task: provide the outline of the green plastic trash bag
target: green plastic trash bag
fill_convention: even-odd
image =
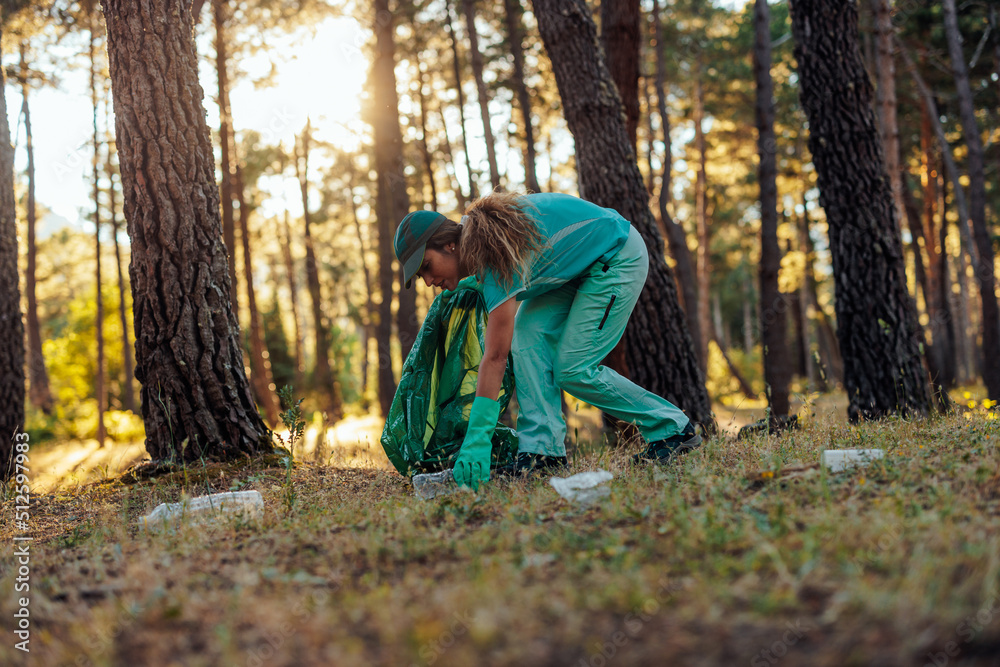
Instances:
[[[403,365],[402,374],[381,438],[381,443],[389,459],[399,472],[406,476],[452,468],[464,438],[476,389],[479,364],[483,354],[487,313],[480,287],[473,276],[460,281],[454,291],[444,291],[435,298],[419,331],[413,346]],[[491,466],[506,465],[514,460],[517,450],[516,433],[510,428],[499,423],[493,435]],[[502,412],[506,409],[514,390],[513,364],[508,361],[498,401]]]

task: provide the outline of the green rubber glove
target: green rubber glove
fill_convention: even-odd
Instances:
[[[499,417],[500,406],[497,401],[481,396],[475,398],[471,409],[467,431],[453,470],[454,479],[459,485],[478,490],[479,484],[490,479],[490,465],[493,434]]]

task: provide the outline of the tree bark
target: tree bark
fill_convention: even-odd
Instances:
[[[521,113],[524,127],[525,155],[525,185],[528,191],[539,192],[536,168],[536,151],[529,90],[525,82],[523,46],[523,36],[521,27],[523,10],[520,0],[504,0],[505,20],[509,43],[513,61],[513,76],[512,83]]]
[[[97,405],[97,431],[96,436],[99,446],[103,448],[107,436],[104,415],[107,408],[107,396],[105,387],[106,369],[104,338],[104,313],[101,247],[100,234],[101,230],[99,169],[100,161],[100,138],[98,128],[98,117],[99,107],[97,87],[96,38],[93,24],[97,22],[95,17],[92,13],[88,18],[91,23],[89,48],[90,64],[90,84],[93,115],[93,150],[92,165],[94,216],[95,231],[96,323],[95,327],[97,352],[96,360],[95,394]]]
[[[18,260],[18,247],[16,223],[16,207],[13,184],[14,149],[11,143],[5,96],[5,71],[0,67],[0,405],[4,406],[0,413],[0,480],[8,480],[15,471],[13,458],[15,442],[20,443],[23,438],[15,437],[23,430],[25,417],[24,328],[21,311]],[[0,31],[4,16],[0,9]]]
[[[781,260],[781,252],[778,242],[776,139],[774,129],[773,85],[770,71],[771,57],[770,11],[766,0],[756,0],[754,8],[755,43],[753,65],[756,83],[756,96],[755,113],[758,138],[760,204],[761,210],[761,257],[759,267],[760,293],[760,323],[763,348],[763,367],[772,424],[776,418],[787,417],[790,409],[789,403],[790,357],[788,353],[786,316],[789,304],[779,290],[778,277]]]
[[[216,65],[218,85],[218,95],[217,102],[219,111],[221,209],[222,213],[223,237],[228,257],[230,281],[230,297],[234,314],[239,314],[238,297],[238,285],[235,261],[235,220],[233,204],[233,187],[232,164],[230,153],[232,126],[228,90],[229,86],[228,79],[227,46],[225,30],[227,5],[226,0],[212,0],[215,33]]]
[[[269,452],[272,448],[271,433],[258,415],[244,371],[238,324],[231,304],[227,252],[222,240],[218,190],[209,132],[205,118],[189,4],[178,0],[153,0],[140,6],[124,0],[104,0],[116,125],[127,224],[132,250],[130,269],[136,335],[137,376],[142,384],[141,407],[146,429],[146,447],[153,459],[232,458]]]
[[[314,326],[314,349],[315,367],[313,378],[313,384],[322,398],[320,407],[332,422],[340,419],[340,409],[329,358],[330,342],[328,336],[327,324],[323,314],[322,294],[311,228],[311,216],[309,208],[309,185],[308,181],[309,155],[311,148],[311,125],[308,121],[302,133],[300,144],[297,149],[301,154],[296,154],[295,164],[303,208],[303,228],[305,251],[305,262],[307,287],[310,297],[312,318]]]
[[[534,0],[533,5],[543,41],[550,57],[568,125],[575,138],[581,196],[600,205],[615,209],[633,224],[645,239],[650,259],[649,275],[625,333],[628,366],[633,381],[684,409],[693,420],[709,430],[715,430],[710,404],[683,313],[679,305],[671,271],[663,259],[663,243],[648,205],[648,196],[626,134],[619,97],[603,59],[590,11],[583,0]]]
[[[608,69],[622,99],[625,120],[626,132],[633,152],[637,157],[637,131],[640,113],[639,108],[639,81],[640,67],[639,48],[640,26],[640,0],[601,0],[600,5],[601,29],[601,43],[603,47]]]
[[[372,69],[372,91],[374,103],[373,124],[375,144],[375,168],[378,175],[376,214],[378,220],[380,265],[379,269],[381,298],[379,333],[379,397],[383,415],[387,414],[396,388],[391,360],[390,347],[394,274],[392,270],[394,255],[392,245],[395,228],[408,211],[410,206],[404,170],[403,143],[399,123],[395,73],[395,48],[392,16],[388,10],[388,0],[375,0],[375,11],[376,54]],[[399,288],[399,302],[396,321],[398,335],[404,360],[413,345],[418,327],[416,320],[415,290],[403,288],[402,266],[394,275]]]
[[[871,101],[873,88],[862,63],[858,42],[857,5],[836,0],[795,0],[791,6],[802,102],[809,119],[809,146],[817,171],[821,202],[827,214],[837,297],[836,302],[839,341],[844,362],[844,379],[849,399],[848,416],[850,421],[877,418],[890,414],[926,414],[929,403],[926,378],[921,361],[916,311],[907,289],[899,225]]]
[[[22,40],[20,47],[20,60],[22,100],[22,112],[24,120],[27,161],[26,227],[27,259],[26,265],[27,329],[29,396],[31,403],[47,414],[51,414],[53,407],[53,400],[43,354],[38,313],[36,290],[36,274],[37,260],[36,227],[35,172],[32,129],[29,102],[30,88],[28,82],[25,44]]]
[[[987,223],[985,208],[986,200],[983,148],[962,48],[962,37],[959,31],[954,0],[943,0],[944,25],[955,82],[964,137],[966,145],[969,182],[969,215],[980,260],[976,269],[976,278],[980,288],[982,320],[983,380],[991,400],[1000,400],[1000,310],[995,292],[994,253],[992,243],[992,233]]]
[[[482,54],[479,48],[477,31],[475,25],[475,0],[463,0],[463,5],[466,22],[467,31],[470,43],[470,60],[477,89],[488,162],[490,173],[492,188],[497,189],[501,185],[495,150],[495,141],[490,121],[489,98],[483,76],[484,67]]]

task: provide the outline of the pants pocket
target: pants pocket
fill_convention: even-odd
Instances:
[[[602,330],[608,318],[611,309],[616,299],[616,295],[612,295],[603,315],[602,319],[598,327],[598,330]]]

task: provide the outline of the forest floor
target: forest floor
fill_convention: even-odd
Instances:
[[[14,542],[14,498],[4,498],[0,534],[0,616],[13,620],[21,596],[30,596],[30,655],[13,648],[19,638],[7,631],[0,647],[0,664],[67,665],[667,665],[998,665],[1000,653],[1000,422],[980,406],[950,416],[847,426],[841,414],[811,413],[800,431],[737,442],[731,434],[720,435],[672,466],[634,466],[629,459],[639,442],[614,451],[580,448],[570,472],[602,468],[614,473],[610,496],[591,507],[572,506],[543,480],[495,481],[478,494],[462,493],[430,501],[416,500],[408,481],[370,457],[303,457],[293,468],[211,464],[136,484],[108,481],[32,495],[28,542]],[[146,533],[135,522],[160,502],[231,489],[257,489],[266,503],[262,522],[236,520]],[[887,457],[865,468],[833,474],[814,466],[824,448],[884,448]],[[18,558],[5,546],[30,544],[29,592],[16,594]]]

